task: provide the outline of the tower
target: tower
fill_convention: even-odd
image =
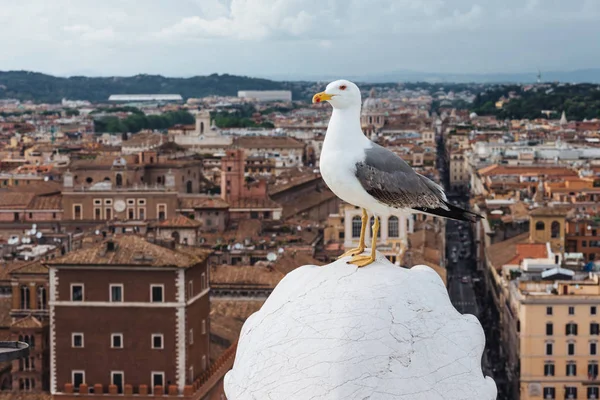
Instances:
[[[538,84],[541,83],[542,75],[540,70],[538,68],[537,78],[537,82]]]
[[[196,125],[195,134],[199,136],[203,135],[210,131],[211,124],[211,120],[210,113],[206,110],[202,110],[195,114],[196,119],[195,124]]]

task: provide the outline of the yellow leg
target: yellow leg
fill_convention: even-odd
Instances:
[[[345,257],[352,256],[362,254],[366,247],[365,242],[366,226],[367,228],[368,217],[366,209],[362,208],[362,216],[361,221],[362,221],[360,237],[359,241],[359,245],[357,248],[351,249],[346,252],[337,258],[340,259]]]
[[[377,238],[379,230],[379,219],[375,215],[374,219],[374,223],[372,229],[372,246],[370,255],[356,255],[347,263],[355,265],[359,267],[363,267],[368,265],[374,262],[376,258],[376,248]]]

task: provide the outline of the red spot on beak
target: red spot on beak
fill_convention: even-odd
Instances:
[[[320,100],[322,99],[318,98],[316,99],[316,103],[318,103],[322,101]]]

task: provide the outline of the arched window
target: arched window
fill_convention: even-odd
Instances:
[[[105,181],[111,182],[111,181],[110,177],[105,177],[104,180]]]
[[[560,235],[560,223],[557,221],[553,221],[551,225],[551,237],[554,238],[558,238]]]
[[[123,184],[123,179],[122,174],[118,173],[117,175],[116,173],[116,185],[117,187],[121,187]]]
[[[192,181],[187,181],[186,188],[186,192],[189,194],[193,193],[192,192],[193,187],[192,186]]]
[[[373,226],[375,221],[375,217],[373,215],[370,220],[370,232],[372,238],[373,236]],[[379,229],[377,233],[377,234],[378,239],[381,235],[381,230]]]
[[[47,305],[47,299],[46,288],[43,286],[38,286],[37,291],[38,298],[37,299],[38,305],[37,303],[38,309],[46,309]]]
[[[21,301],[20,303],[21,307],[19,307],[23,310],[30,309],[30,298],[29,289],[28,285],[22,285],[21,288]]]
[[[538,221],[537,223],[536,221],[535,227],[536,231],[543,231],[545,229],[545,225],[544,222],[540,221]]]
[[[204,124],[201,120],[200,125],[200,134],[203,134],[204,130]]]
[[[359,238],[361,233],[362,221],[360,216],[354,216],[352,219],[352,237],[355,238]]]
[[[388,237],[399,237],[399,222],[398,217],[394,216],[391,216],[388,220]]]

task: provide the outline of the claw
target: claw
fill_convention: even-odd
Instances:
[[[358,255],[356,256],[355,256],[349,261],[346,263],[355,265],[360,268],[368,265],[374,262],[376,258],[371,255]]]
[[[349,256],[355,256],[363,253],[364,251],[364,247],[363,249],[359,248],[355,248],[347,251],[338,257],[337,258],[338,260]]]

